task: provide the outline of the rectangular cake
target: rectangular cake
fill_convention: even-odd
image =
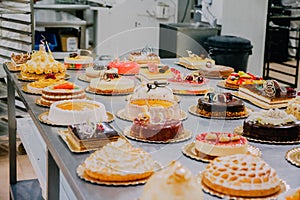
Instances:
[[[68,126],[69,134],[67,135],[67,139],[70,145],[71,144],[75,149],[82,150],[89,150],[98,149],[102,147],[109,142],[114,141],[115,141],[120,137],[118,133],[111,125],[106,122],[98,123],[96,124],[91,122],[89,123],[76,124]]]
[[[261,107],[270,108],[279,108],[286,107],[288,102],[293,99],[295,98],[296,91],[292,88],[290,88],[279,86],[270,87],[266,85],[268,84],[246,84],[244,85],[240,85],[238,93],[239,97],[248,99],[248,100]]]

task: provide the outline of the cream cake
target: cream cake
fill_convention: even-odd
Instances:
[[[294,99],[296,96],[296,92],[293,88],[280,86],[278,82],[274,80],[268,80],[261,84],[254,84],[240,85],[238,95],[245,98],[249,99],[251,101],[256,102],[265,107],[278,108],[285,107],[287,106],[289,101]]]
[[[93,66],[94,62],[92,57],[91,56],[87,56],[81,55],[78,53],[70,53],[69,56],[64,58],[64,64],[67,69],[82,69]]]
[[[217,77],[227,78],[230,74],[234,72],[234,68],[226,66],[218,65],[206,65],[199,68],[199,73],[205,77],[206,77],[219,78]]]
[[[21,65],[21,75],[23,79],[37,80],[46,76],[50,74],[55,74],[56,78],[65,78],[65,73],[66,69],[64,65],[61,63],[55,60],[51,52],[49,53],[46,52],[45,47],[44,45],[40,45],[40,49],[38,51],[34,51],[31,56],[31,59],[26,62],[26,63]]]
[[[207,166],[203,173],[202,184],[212,190],[226,195],[238,197],[264,197],[275,194],[280,191],[280,180],[275,170],[271,167],[263,160],[259,157],[248,154],[234,154],[236,155],[225,156],[216,158],[211,162]]]
[[[208,84],[209,80],[205,78],[201,75],[198,74],[200,73],[191,73],[184,75],[178,70],[171,68],[171,70],[173,77],[167,80],[169,84],[169,87],[174,91],[190,91],[192,92],[203,91],[204,94],[206,92],[204,91],[208,91]]]
[[[64,82],[60,84],[51,85],[42,89],[42,95],[40,100],[42,105],[48,106],[57,101],[65,100],[78,99],[85,99],[86,97],[86,95],[83,87],[73,84],[75,83],[68,82]]]
[[[248,152],[248,144],[247,139],[239,135],[231,133],[214,132],[210,132],[208,133],[204,133],[200,134],[196,137],[195,144],[195,149],[200,152],[211,156],[223,156],[237,154],[244,154]]]
[[[154,172],[154,161],[149,153],[146,152],[140,148],[136,148],[134,147],[124,139],[120,138],[116,142],[112,142],[105,145],[102,149],[98,150],[93,153],[85,160],[83,164],[85,167],[85,173],[93,179],[110,182],[111,181],[117,182],[120,181],[124,182],[140,180],[146,179],[150,177]]]
[[[167,79],[172,77],[172,73],[169,67],[168,66],[164,66],[160,67],[156,64],[154,63],[148,63],[148,68],[144,68],[140,69],[140,73],[139,74],[149,80],[156,80]]]
[[[155,81],[154,83],[143,84],[137,87],[132,95],[125,108],[126,112],[131,120],[133,120],[141,114],[147,112],[151,117],[152,121],[159,121],[175,119],[180,119],[181,115],[179,105],[174,99],[173,93],[171,89],[167,87],[165,83],[161,84]]]
[[[122,77],[118,74],[118,70],[114,68],[105,71],[99,78],[95,78],[91,79],[89,87],[89,91],[102,94],[124,94],[133,92],[135,84],[133,79]]]
[[[180,163],[176,161],[172,161],[169,165],[160,171],[154,173],[147,182],[143,190],[140,200],[159,200],[163,199],[168,200],[203,200],[203,194],[201,184],[198,182],[196,177],[192,174],[190,170],[185,167]]]
[[[53,85],[65,83],[67,82],[63,79],[57,79],[54,74],[50,74],[52,75],[47,75],[46,77],[41,79],[27,84],[27,89],[32,92],[37,94],[41,94],[43,89],[46,87]]]
[[[179,63],[187,67],[188,68],[198,69],[203,68],[209,67],[210,68],[214,66],[215,65],[215,61],[212,59],[208,58],[203,55],[197,56],[199,55],[194,54],[190,51],[186,51],[188,52],[188,57],[180,57],[179,59]]]
[[[158,63],[157,64],[161,63],[160,62],[160,58],[157,54],[153,53],[134,52],[133,52],[129,54],[128,59],[131,61],[133,61],[139,64]]]
[[[105,107],[102,103],[94,101],[89,100],[85,100],[77,99],[75,100],[68,100],[58,101],[52,104],[51,103],[50,109],[48,115],[48,120],[55,124],[64,125],[68,125],[77,124],[85,122],[96,122],[107,121],[107,116]]]
[[[97,78],[104,75],[104,74],[107,69],[107,67],[102,65],[94,65],[96,66],[87,67],[85,70],[85,74],[88,79],[95,78]]]
[[[300,97],[298,96],[293,100],[292,100],[289,102],[288,103],[286,110],[287,113],[290,114],[294,115],[297,119],[298,120],[300,120]]]

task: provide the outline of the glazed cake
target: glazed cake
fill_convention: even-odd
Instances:
[[[300,120],[300,97],[298,96],[293,100],[292,100],[289,102],[288,103],[286,111],[289,115],[290,114],[294,115],[297,119],[298,120]]]
[[[205,96],[198,99],[198,103],[197,107],[196,112],[203,116],[208,117],[226,118],[229,117],[242,117],[247,115],[247,112],[244,104],[241,100],[234,97],[233,97],[231,93],[216,93],[210,92],[205,94]]]
[[[180,119],[181,116],[179,104],[174,100],[174,96],[172,90],[167,87],[165,83],[160,83],[155,81],[154,83],[143,84],[135,88],[135,89],[125,108],[126,113],[131,120],[133,120],[137,117],[142,113],[148,112],[151,117],[153,121],[169,120],[176,119]]]
[[[85,172],[90,178],[102,181],[112,182],[124,182],[141,180],[148,179],[154,172],[154,161],[150,154],[139,148],[134,147],[124,139],[120,138],[116,142],[112,142],[105,145],[102,149],[98,150],[93,153],[85,160],[83,164],[85,167]]]
[[[167,80],[169,84],[169,87],[174,91],[187,91],[194,92],[203,91],[203,93],[207,92],[208,88],[208,84],[209,80],[200,75],[198,74],[200,73],[191,73],[184,76],[181,72],[173,68],[171,68],[171,70],[173,77]]]
[[[65,100],[78,99],[85,99],[86,97],[86,95],[83,87],[75,85],[75,84],[69,82],[65,82],[61,84],[51,85],[42,89],[42,96],[40,100],[42,105],[48,106],[57,101]]]
[[[170,68],[167,66],[158,67],[158,65],[154,63],[149,63],[147,64],[148,68],[144,68],[140,69],[140,70],[139,74],[143,77],[149,80],[158,80],[165,79],[165,80],[172,77],[172,74]]]
[[[195,150],[196,150],[202,153],[212,156],[223,156],[237,154],[244,154],[248,152],[248,144],[247,139],[239,135],[232,133],[212,132],[208,132],[210,133],[204,133],[197,135],[195,143]]]
[[[57,79],[54,74],[49,74],[51,75],[48,75],[44,78],[41,79],[27,84],[27,86],[28,90],[34,93],[38,94],[42,94],[42,90],[46,87],[53,85],[65,83],[68,82],[63,79]]]
[[[91,149],[97,149],[103,147],[106,143],[117,140],[119,136],[118,132],[114,130],[115,129],[106,122],[97,123],[93,122],[87,122],[85,123],[76,124],[68,126],[68,129],[70,134],[67,135],[67,139],[75,148],[80,150]]]
[[[40,49],[39,50],[32,53],[31,58],[31,59],[26,62],[27,63],[21,65],[21,75],[23,79],[37,80],[46,76],[50,74],[55,74],[56,78],[62,79],[65,78],[65,73],[66,69],[64,65],[61,63],[55,60],[51,52],[49,53],[46,52],[45,47],[44,45],[40,45]]]
[[[199,72],[201,75],[205,77],[218,78],[222,77],[223,78],[227,78],[230,74],[234,72],[234,68],[226,66],[218,65],[206,65],[202,67],[200,67]]]
[[[128,59],[131,61],[133,61],[139,64],[158,63],[157,64],[161,63],[160,62],[160,58],[157,54],[153,53],[148,53],[148,54],[141,52],[132,52],[131,54],[130,52]]]
[[[68,125],[77,124],[85,122],[98,122],[107,121],[108,117],[107,116],[105,107],[102,103],[94,101],[88,100],[83,100],[78,99],[74,100],[70,100],[58,101],[52,104],[51,103],[50,109],[48,115],[48,120],[55,124],[64,125]]]
[[[262,84],[242,85],[239,89],[238,95],[242,97],[244,97],[250,100],[251,101],[256,102],[265,107],[277,108],[286,107],[289,101],[295,98],[296,94],[296,92],[293,88],[280,86],[278,82],[274,80],[267,80]]]
[[[140,67],[136,62],[132,61],[121,61],[118,59],[115,60],[108,63],[108,65],[109,68],[114,68],[118,69],[118,73],[122,75],[128,75],[139,74]]]
[[[134,89],[135,84],[133,79],[122,77],[118,74],[118,70],[114,68],[107,70],[98,78],[94,78],[90,80],[89,90],[92,92],[102,94],[121,94],[132,93]]]
[[[94,62],[92,57],[91,56],[87,56],[81,55],[78,53],[70,53],[69,56],[64,58],[64,64],[67,69],[81,69],[93,66]]]
[[[188,68],[199,69],[209,67],[213,67],[215,65],[215,61],[212,59],[208,58],[203,55],[198,56],[198,55],[192,53],[191,51],[187,51],[188,53],[188,57],[180,57],[179,60],[179,64],[181,64]]]
[[[225,86],[232,89],[240,89],[238,88],[242,85],[253,84],[263,84],[264,82],[263,78],[258,76],[256,76],[248,72],[238,71],[240,72],[236,73],[235,72],[230,74],[225,81]]]
[[[175,138],[180,137],[180,135],[184,133],[184,131],[182,121],[178,120],[163,120],[159,122],[154,122],[152,121],[150,116],[142,114],[141,115],[133,120],[133,123],[130,130],[130,135],[134,137],[134,138],[151,141],[167,141]]]
[[[234,154],[236,155],[225,156],[216,158],[211,162],[207,166],[203,173],[202,184],[207,187],[214,191],[218,192],[225,195],[237,197],[265,197],[276,194],[280,191],[280,180],[275,170],[268,165],[265,161],[258,157],[250,154]]]
[[[294,141],[300,141],[300,129],[299,122],[293,115],[287,114],[284,110],[274,109],[264,110],[251,113],[248,118],[244,121],[243,128],[243,135],[250,138],[267,141],[275,141],[279,142]]]
[[[203,194],[201,184],[198,182],[196,177],[192,174],[190,170],[185,167],[180,163],[176,161],[172,161],[168,166],[160,171],[154,173],[147,182],[143,190],[140,200],[158,200],[162,199],[169,200],[176,200],[174,199],[183,200],[203,200]]]

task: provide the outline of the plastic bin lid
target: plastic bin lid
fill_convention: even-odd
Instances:
[[[212,36],[208,38],[207,39],[206,44],[210,47],[221,48],[226,49],[251,50],[253,46],[252,46],[250,41],[244,38],[239,37],[235,36],[224,35],[222,36],[216,35],[218,36]]]

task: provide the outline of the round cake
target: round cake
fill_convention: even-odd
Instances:
[[[238,73],[231,73],[227,78],[225,82],[225,86],[229,88],[236,89],[238,89],[240,85],[245,84],[262,84],[264,81],[262,77],[256,76],[248,72],[239,71]]]
[[[200,68],[199,71],[199,73],[205,77],[211,77],[215,78],[222,77],[227,78],[230,74],[234,72],[234,68],[226,66],[218,65],[205,65],[205,66]]]
[[[42,96],[40,100],[42,105],[48,106],[57,101],[65,100],[78,99],[85,99],[86,97],[86,95],[83,87],[75,85],[75,84],[69,82],[65,82],[61,84],[59,84],[51,85],[42,89]]]
[[[157,122],[152,122],[152,121],[148,115],[146,118],[144,114],[140,118],[141,114],[139,117],[134,119],[130,131],[130,135],[138,139],[153,141],[166,141],[179,137],[184,131],[182,121],[178,120],[169,120]]]
[[[153,53],[134,52],[132,52],[131,54],[130,52],[128,59],[131,61],[133,61],[139,64],[156,63],[160,63],[160,58],[157,54]]]
[[[97,77],[103,76],[103,75],[107,69],[107,67],[102,65],[97,65],[95,66],[87,67],[85,70],[85,74],[88,79],[95,78],[99,78]]]
[[[208,84],[209,80],[200,75],[198,74],[200,73],[191,73],[184,76],[180,71],[173,68],[171,68],[172,74],[173,72],[173,77],[167,80],[169,84],[169,87],[174,91],[190,91],[192,92],[203,91],[204,94],[208,89]]]
[[[77,53],[70,53],[69,56],[64,58],[64,64],[67,69],[79,69],[86,68],[92,66],[93,66],[94,62],[92,57],[90,56],[84,56]]]
[[[192,174],[190,170],[185,167],[180,163],[173,160],[168,166],[164,168],[160,171],[153,174],[147,182],[143,190],[142,196],[138,199],[143,200],[158,200],[162,199],[167,200],[203,200],[203,194],[201,184],[198,182],[196,177]]]
[[[297,97],[293,100],[289,102],[286,110],[287,113],[290,114],[294,115],[299,121],[300,119],[300,98],[299,96]]]
[[[125,74],[130,75],[135,74],[139,74],[140,67],[136,62],[132,61],[121,61],[117,59],[118,60],[113,61],[107,64],[109,68],[114,68],[118,69],[118,73],[121,74]]]
[[[102,181],[126,182],[131,181],[135,181],[149,178],[154,172],[154,161],[150,154],[139,148],[135,148],[129,143],[125,140],[120,138],[116,142],[112,142],[105,145],[102,149],[98,150],[93,153],[85,160],[83,164],[85,168],[85,172],[90,178]]]
[[[65,83],[66,81],[63,79],[58,79],[55,77],[56,76],[52,74],[47,76],[46,77],[33,82],[28,83],[27,85],[27,89],[32,92],[34,93],[41,94],[43,89],[46,87],[53,85]]]
[[[251,113],[248,118],[244,121],[243,128],[243,135],[250,138],[267,141],[287,142],[288,141],[300,141],[300,123],[292,114],[287,114],[284,110],[274,109],[264,110]]]
[[[215,64],[215,60],[209,58],[204,55],[198,55],[194,54],[190,51],[187,51],[188,55],[188,57],[180,57],[179,59],[179,63],[183,65],[188,68],[196,69],[205,68],[206,66],[213,67]]]
[[[181,118],[181,114],[179,104],[174,100],[174,96],[171,89],[165,86],[165,82],[161,84],[157,82],[152,83],[148,83],[145,85],[143,84],[137,87],[132,95],[125,108],[127,114],[129,118],[133,120],[141,114],[141,113],[148,112],[152,119],[160,121],[161,119],[166,120],[177,119],[177,120]]]
[[[122,77],[118,74],[118,70],[114,68],[105,71],[99,78],[95,78],[91,79],[89,87],[89,91],[101,94],[124,94],[133,92],[135,84],[133,79]]]
[[[101,103],[95,101],[87,100],[82,100],[78,99],[76,100],[70,100],[58,101],[52,104],[51,104],[48,116],[48,120],[55,124],[62,125],[68,125],[77,124],[89,121],[92,122],[96,122],[107,121],[107,116],[105,106]]]
[[[211,132],[209,133],[204,133],[197,135],[195,143],[195,149],[200,152],[211,156],[223,156],[237,154],[244,154],[248,152],[248,144],[247,139],[239,135],[231,133]]]
[[[280,191],[280,180],[275,170],[268,165],[265,161],[258,157],[250,154],[234,154],[236,155],[225,156],[216,158],[211,162],[207,166],[203,173],[202,184],[207,187],[214,191],[218,192],[222,194],[237,197],[264,197],[269,196],[275,194]]]
[[[233,97],[231,93],[213,93],[211,92],[206,94],[204,97],[198,99],[198,103],[197,107],[196,112],[206,117],[227,118],[238,117],[242,117],[247,115],[247,112],[244,104],[241,100],[234,97]]]
[[[60,78],[61,79],[65,78],[65,73],[66,69],[64,65],[61,63],[55,60],[51,53],[48,54],[45,49],[45,45],[40,45],[40,49],[39,50],[32,53],[31,58],[31,59],[26,62],[27,63],[21,65],[21,77],[25,79],[33,80],[37,80],[41,78],[43,78],[50,74],[55,74],[56,78]]]

